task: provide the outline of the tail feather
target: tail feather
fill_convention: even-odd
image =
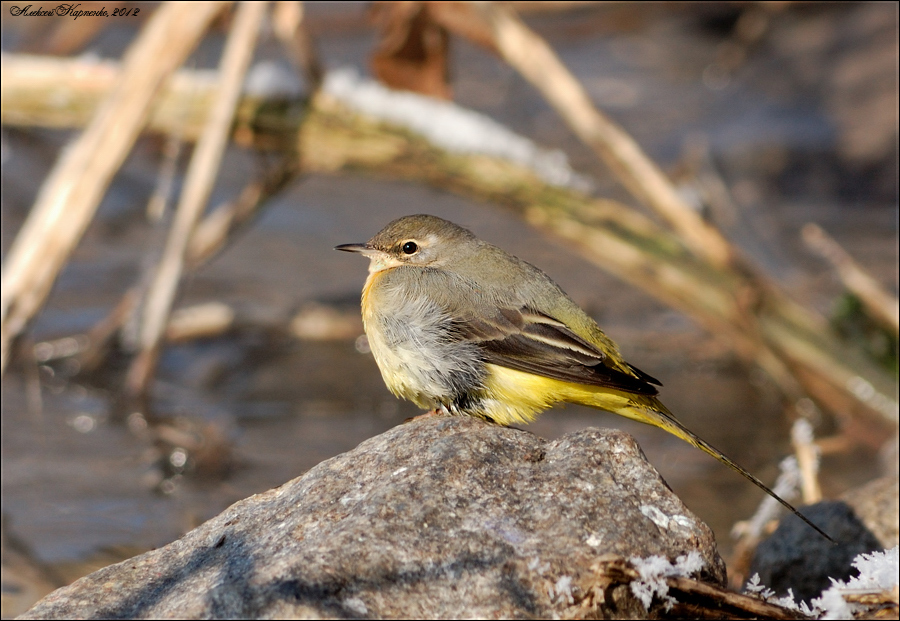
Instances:
[[[711,445],[689,430],[674,417],[658,400],[653,406],[659,405],[659,410],[646,407],[636,407],[628,408],[629,412],[623,414],[628,417],[663,429],[710,455],[747,479],[807,524],[822,536],[832,543],[836,543],[831,537],[802,514],[792,505],[777,494],[756,477]]]

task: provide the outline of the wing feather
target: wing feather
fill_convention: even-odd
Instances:
[[[458,321],[457,325],[462,337],[478,345],[486,362],[559,380],[606,387],[644,395],[656,395],[659,391],[651,384],[662,385],[655,378],[626,363],[628,373],[611,366],[607,355],[597,347],[576,334],[563,323],[543,313],[527,308],[516,309],[504,308],[490,318],[471,317]]]

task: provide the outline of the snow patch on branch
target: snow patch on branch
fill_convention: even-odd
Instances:
[[[374,81],[362,78],[351,67],[329,71],[323,82],[322,90],[357,111],[411,130],[447,151],[461,153],[478,153],[503,158],[531,169],[548,184],[589,193],[593,185],[588,179],[578,174],[570,167],[567,157],[562,151],[542,149],[529,139],[515,133],[489,117],[449,102],[409,92],[391,90]]]

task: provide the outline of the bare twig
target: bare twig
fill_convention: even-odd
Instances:
[[[30,338],[26,337],[19,340],[19,345],[25,354],[24,375],[27,410],[32,419],[38,422],[43,422],[44,407],[41,387],[39,362],[34,353],[34,346]]]
[[[538,89],[569,125],[579,138],[594,150],[614,172],[630,192],[657,212],[676,230],[693,252],[717,265],[724,265],[731,260],[734,251],[717,229],[708,223],[680,197],[672,184],[654,162],[646,156],[632,137],[597,109],[579,82],[563,64],[545,41],[526,26],[510,8],[489,3],[479,4],[481,14],[488,23],[494,35],[494,42],[504,59]]]
[[[760,540],[772,532],[777,524],[782,508],[773,498],[767,496],[762,500],[751,518],[737,523],[733,526],[731,536],[736,540],[733,554],[729,567],[729,577],[733,586],[738,586],[745,581],[756,548]],[[781,473],[772,489],[779,496],[792,502],[803,485],[803,478],[795,456],[790,456],[783,459],[779,465]]]
[[[184,265],[186,250],[191,234],[208,200],[228,138],[245,73],[251,60],[261,22],[267,8],[265,3],[245,3],[240,4],[223,55],[219,90],[203,134],[199,140],[189,166],[184,187],[163,256],[145,301],[139,338],[141,350],[133,362],[129,372],[128,388],[132,395],[145,394],[154,369],[161,341]]]
[[[209,259],[224,247],[238,229],[250,222],[270,197],[280,191],[299,174],[296,134],[301,118],[302,106],[299,100],[291,106],[272,106],[270,101],[258,95],[244,93],[239,106],[232,139],[258,150],[277,150],[277,157],[262,158],[259,177],[248,184],[237,198],[228,201],[210,211],[195,227],[189,243],[187,261],[191,268],[195,268]],[[3,55],[2,114],[4,124],[31,126],[75,128],[86,122],[104,96],[118,80],[119,64],[113,61],[35,57],[26,55]],[[147,129],[164,132],[166,136],[165,158],[157,189],[148,208],[152,218],[156,218],[172,181],[179,144],[196,140],[215,100],[216,72],[208,70],[179,70],[162,87],[151,108]],[[139,297],[137,291],[130,291],[119,307],[98,326],[99,332],[89,335],[91,344],[82,361],[82,369],[92,369],[102,362],[109,341],[128,318],[129,309],[124,315],[120,308],[132,308]]]
[[[819,452],[814,441],[812,425],[805,419],[801,418],[794,422],[791,432],[791,438],[801,477],[801,487],[803,503],[807,505],[816,503],[822,500],[822,493],[818,482],[819,460]]]
[[[59,272],[86,229],[112,177],[121,165],[144,124],[152,98],[163,79],[172,72],[195,46],[211,20],[222,7],[221,2],[196,5],[172,3],[161,5],[125,56],[119,81],[101,106],[97,108],[91,122],[73,145],[63,153],[44,184],[30,214],[9,251],[2,269],[3,288],[0,297],[0,374],[5,370],[12,340],[21,333],[45,300]]]
[[[81,358],[81,367],[83,371],[90,372],[98,368],[104,359],[114,338],[138,305],[141,297],[141,287],[132,287],[127,291],[109,314],[91,328],[87,335],[88,345],[86,350],[80,354]]]
[[[828,261],[836,270],[846,289],[857,296],[876,320],[890,330],[896,337],[900,332],[900,301],[885,290],[876,280],[860,267],[834,239],[818,225],[810,223],[802,228],[802,237],[807,246]]]
[[[161,221],[165,213],[173,189],[177,170],[177,164],[184,145],[184,140],[180,133],[168,135],[163,151],[163,160],[157,175],[157,180],[154,192],[147,204],[146,213],[149,221],[156,223]]]
[[[4,125],[25,127],[82,128],[88,123],[103,100],[119,81],[120,65],[115,61],[56,58],[3,54],[0,60],[2,70],[0,119]],[[215,70],[182,70],[174,72],[160,88],[152,103],[146,125],[147,131],[183,138],[184,142],[194,142],[199,138],[216,96],[217,74]],[[282,150],[284,137],[295,133],[301,120],[299,103],[286,107],[284,100],[274,102],[257,93],[245,93],[237,110],[232,138],[237,144],[265,150]]]
[[[244,225],[256,215],[267,200],[277,193],[293,180],[301,172],[296,142],[288,139],[277,162],[264,172],[261,179],[255,180],[246,185],[236,200],[229,201],[218,207],[205,217],[196,227],[190,239],[187,258],[191,267],[196,267],[209,259],[222,249],[240,226]]]
[[[670,576],[659,579],[665,582],[668,597],[674,600],[669,608],[657,599],[653,602],[650,618],[684,618],[771,619],[784,621],[811,618],[798,611],[726,589],[717,585],[682,576]],[[642,576],[632,563],[617,555],[607,555],[592,566],[593,574],[580,584],[581,601],[577,601],[570,611],[569,618],[597,618],[596,614],[606,612],[607,594],[620,585],[629,585],[642,581]]]
[[[678,603],[673,611],[674,618],[696,617],[701,611],[707,614],[707,618],[736,618],[786,620],[811,618],[794,610],[753,597],[721,588],[714,585],[683,577],[666,578],[670,593]]]
[[[221,302],[210,302],[207,303],[179,309],[172,313],[165,330],[165,337],[168,342],[186,341],[201,338],[207,338],[219,335],[233,327],[235,319],[235,311],[229,306]]]
[[[305,27],[303,17],[303,3],[298,1],[290,1],[282,0],[274,3],[272,19],[275,34],[287,51],[289,56],[297,68],[302,70],[311,87],[310,90],[317,90],[321,84],[324,73],[309,32]]]
[[[13,55],[4,54],[0,60],[4,77],[0,85],[3,95],[2,122],[6,125],[57,128],[84,128],[95,116],[98,108],[113,89],[121,84],[121,64],[112,60],[66,59],[19,54]],[[161,82],[156,96],[150,101],[146,128],[151,131],[161,131],[171,135],[181,132],[187,141],[196,141],[201,131],[215,93],[216,75],[215,70],[179,70],[171,73],[168,80]]]

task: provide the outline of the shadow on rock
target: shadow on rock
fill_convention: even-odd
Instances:
[[[493,426],[474,419],[434,417],[399,426],[313,468],[304,475],[270,491],[242,500],[172,544],[95,572],[45,597],[23,618],[102,617],[106,618],[363,617],[560,617],[583,599],[598,559],[614,554],[626,558],[658,555],[673,560],[696,550],[704,565],[698,578],[723,585],[726,572],[710,529],[687,510],[645,458],[634,439],[620,431],[589,429],[549,442],[524,431]],[[633,603],[610,597],[595,613],[604,616],[633,614]]]

